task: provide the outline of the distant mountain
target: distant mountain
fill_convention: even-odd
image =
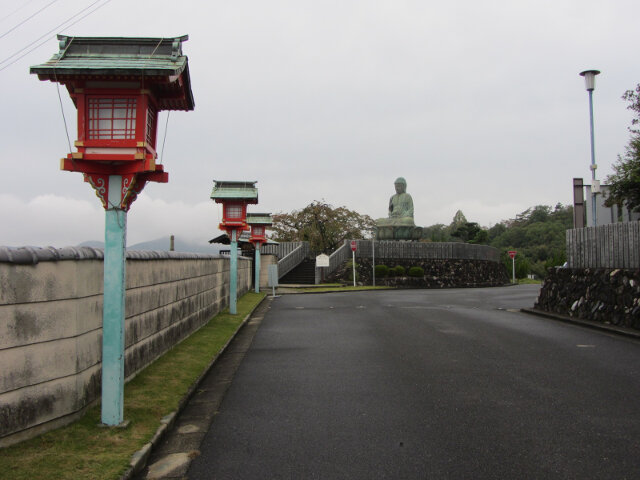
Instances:
[[[210,244],[206,241],[201,244],[189,242],[176,237],[174,243],[174,250],[178,252],[203,253],[206,254],[218,254],[220,249],[225,246],[217,244]],[[168,251],[170,247],[170,238],[170,236],[126,246],[128,250],[147,250]],[[104,248],[104,242],[96,241],[85,241],[77,246],[87,246],[95,248]]]
[[[81,247],[85,247],[100,248],[104,248],[104,242],[99,241],[95,241],[91,240],[93,241],[86,241],[81,243],[76,246]]]

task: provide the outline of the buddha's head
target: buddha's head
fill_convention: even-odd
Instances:
[[[397,194],[405,193],[406,191],[406,185],[407,185],[406,181],[403,177],[399,177],[395,180],[394,184],[395,188]]]

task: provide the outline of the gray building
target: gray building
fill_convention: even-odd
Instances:
[[[608,207],[604,205],[609,189],[609,185],[600,185],[598,194],[596,192],[596,209],[597,225],[602,225],[616,223],[623,223],[640,220],[640,212],[633,212],[625,205]],[[583,179],[579,178],[573,178],[574,207],[574,228],[593,227],[592,200],[592,185],[587,185],[583,184]]]

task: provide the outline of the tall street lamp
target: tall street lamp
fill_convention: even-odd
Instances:
[[[593,106],[593,91],[595,88],[595,76],[601,73],[597,70],[585,70],[579,74],[585,78],[586,91],[587,90],[589,94],[590,128],[591,154],[591,163],[590,167],[592,174],[592,184],[591,188],[592,200],[592,212],[593,226],[597,226],[596,196],[600,189],[599,187],[599,183],[596,179],[596,172],[597,166],[595,162],[594,135]]]
[[[148,182],[168,183],[168,174],[158,161],[156,148],[158,113],[163,110],[194,110],[187,56],[182,54],[182,44],[189,36],[171,38],[73,37],[58,34],[59,52],[44,64],[32,66],[29,71],[41,80],[65,85],[77,110],[77,151],[68,153],[60,162],[61,170],[83,173],[83,180],[93,187],[105,210],[105,226],[101,382],[101,420],[104,425],[116,426],[124,424],[125,331],[129,330],[125,321],[126,275],[126,240],[127,214],[133,202]]]
[[[248,228],[247,221],[247,204],[258,204],[258,191],[255,185],[257,181],[216,181],[210,198],[217,203],[223,203],[223,217],[218,229],[226,231],[230,239],[230,280],[229,313],[233,315],[237,314],[237,284],[238,270],[237,266],[238,260],[238,240],[241,233]]]

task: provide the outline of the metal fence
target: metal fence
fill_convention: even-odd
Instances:
[[[636,269],[640,268],[640,221],[624,223],[617,223],[593,227],[566,230],[566,247],[568,266],[575,268],[623,268]]]
[[[308,242],[299,241],[295,242],[282,242],[278,244],[274,245],[265,245],[267,244],[261,246],[261,254],[274,254],[279,258],[277,259],[282,259],[298,248],[302,245],[306,243],[308,246]]]
[[[349,259],[351,258],[351,251],[349,242],[345,241],[345,243],[330,255],[329,260],[329,266],[325,272],[325,275],[332,273],[340,266]]]
[[[356,240],[357,248],[355,257],[371,258],[375,252],[375,259],[458,259],[481,260],[499,262],[501,257],[498,249],[489,246],[449,242],[433,243],[411,242],[387,241]]]

